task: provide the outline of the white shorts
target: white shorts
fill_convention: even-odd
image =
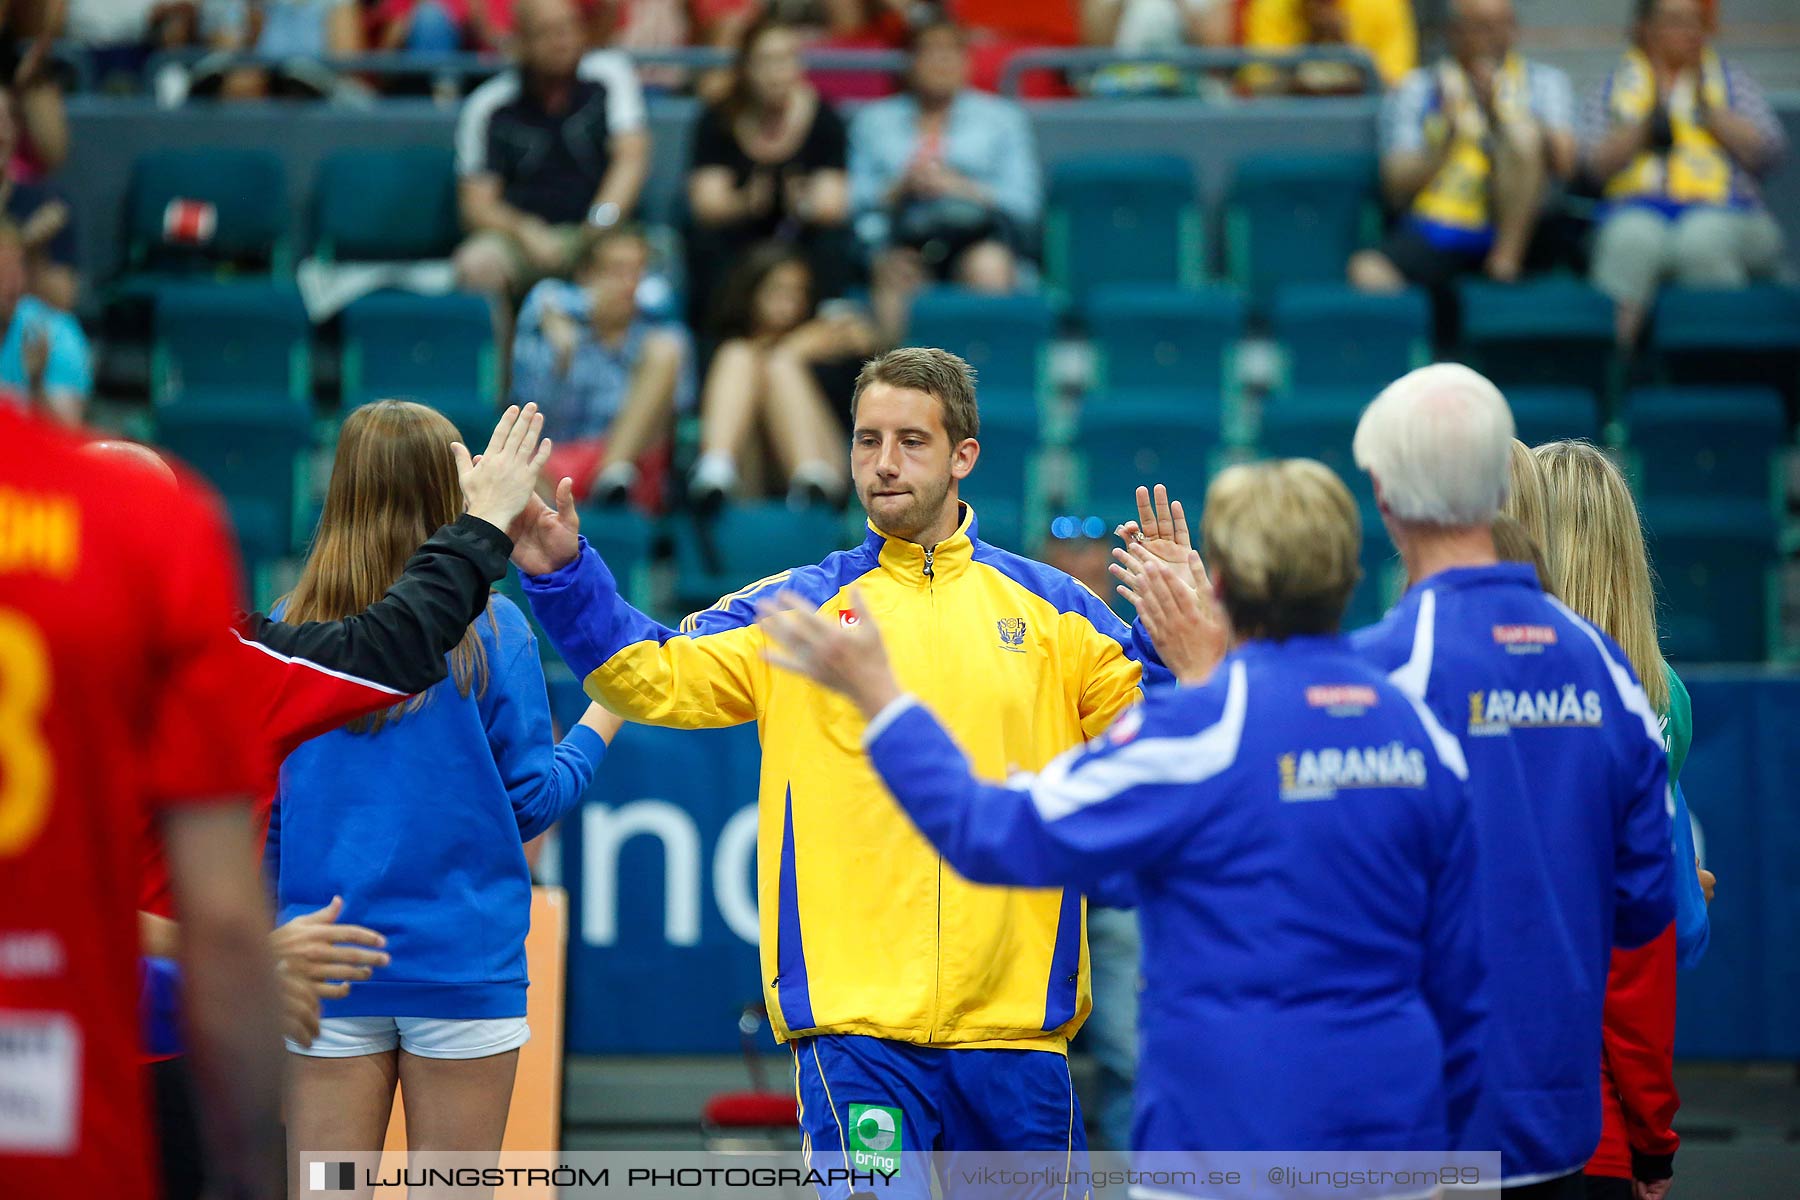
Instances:
[[[312,1057],[347,1058],[388,1052],[398,1048],[416,1056],[451,1060],[484,1058],[516,1049],[529,1041],[530,1033],[525,1017],[490,1019],[442,1019],[377,1016],[328,1018],[321,1021],[320,1031],[310,1047],[303,1047],[289,1039],[286,1043],[289,1052]]]

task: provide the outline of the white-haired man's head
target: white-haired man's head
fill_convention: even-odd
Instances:
[[[1353,449],[1355,464],[1373,476],[1384,515],[1403,523],[1459,528],[1490,525],[1507,498],[1510,484],[1510,451],[1515,429],[1511,411],[1497,386],[1477,372],[1461,364],[1440,363],[1416,369],[1384,389],[1363,413],[1354,436]]]

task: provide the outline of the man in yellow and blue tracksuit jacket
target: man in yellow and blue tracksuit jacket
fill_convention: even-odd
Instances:
[[[857,383],[852,473],[871,522],[861,546],[755,583],[669,630],[628,606],[600,556],[568,532],[564,549],[546,559],[519,558],[533,612],[592,697],[631,721],[692,729],[759,721],[764,756],[759,797],[758,882],[764,991],[776,1035],[794,1048],[803,1131],[816,1168],[901,1167],[886,1195],[928,1195],[928,1168],[901,1161],[912,1150],[1029,1150],[1077,1157],[1086,1145],[1065,1051],[1091,1006],[1081,894],[1054,888],[996,888],[969,884],[919,835],[869,766],[862,749],[863,719],[847,700],[768,663],[756,605],[785,591],[843,622],[879,621],[905,687],[930,705],[966,749],[976,773],[994,781],[1042,765],[1102,730],[1138,697],[1141,673],[1129,629],[1094,593],[1061,572],[983,543],[956,489],[978,455],[972,371],[944,351],[903,349],[870,363]]]

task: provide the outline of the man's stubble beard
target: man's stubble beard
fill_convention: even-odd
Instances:
[[[939,520],[947,503],[952,480],[946,476],[935,490],[935,495],[927,495],[915,489],[910,502],[899,514],[888,518],[877,517],[871,510],[867,494],[859,491],[859,496],[869,517],[883,533],[909,541],[915,541]]]

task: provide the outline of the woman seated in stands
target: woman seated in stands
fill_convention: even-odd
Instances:
[[[1760,89],[1739,65],[1725,61],[1708,43],[1707,19],[1700,0],[1637,0],[1634,44],[1591,99],[1586,112],[1586,166],[1606,202],[1591,265],[1593,284],[1617,301],[1617,335],[1622,346],[1634,344],[1658,285],[1668,278],[1689,286],[1733,288],[1776,273],[1782,250],[1781,230],[1762,204],[1756,181],[1774,167],[1784,148],[1783,130]]]
[[[694,469],[689,493],[698,507],[715,507],[732,494],[760,495],[785,488],[790,505],[841,505],[847,491],[847,422],[854,381],[862,360],[878,350],[875,328],[856,308],[839,301],[819,308],[807,259],[791,246],[770,242],[753,248],[739,263],[721,292],[715,333],[722,340],[707,373],[702,396],[701,456]]]
[[[819,96],[803,75],[798,31],[772,12],[757,19],[745,32],[723,100],[702,110],[694,132],[688,184],[690,300],[696,315],[703,313],[714,291],[746,251],[762,241],[779,240],[799,247],[806,256],[819,296],[838,297],[849,283],[849,268],[854,260],[850,235],[845,126],[831,106]]]
[[[969,64],[964,31],[944,16],[935,16],[914,27],[908,93],[864,106],[850,126],[850,190],[858,234],[876,258],[876,281],[903,282],[916,289],[929,277],[952,280],[984,292],[1005,293],[1017,288],[1019,259],[1034,242],[1043,196],[1034,136],[1022,106],[967,88]]]

